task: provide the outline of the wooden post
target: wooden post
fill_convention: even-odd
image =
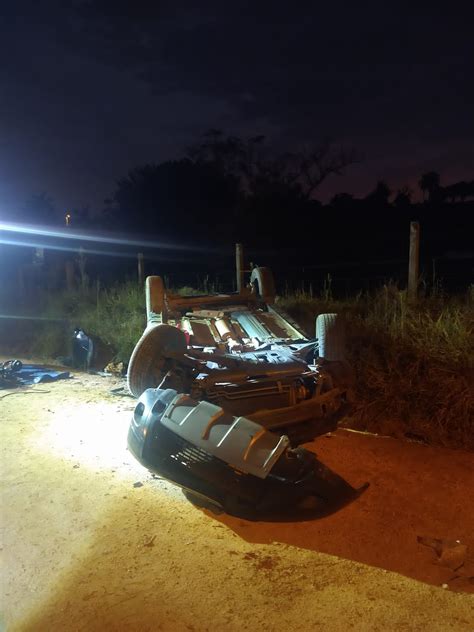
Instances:
[[[408,281],[408,298],[411,299],[416,300],[418,294],[419,276],[419,252],[420,230],[419,222],[414,221],[410,223],[410,239],[409,258]]]
[[[137,257],[138,261],[138,282],[140,286],[144,286],[144,260],[143,253],[138,253]]]
[[[244,284],[244,272],[243,251],[243,247],[241,243],[235,243],[235,252],[236,272],[237,292],[241,294]]]

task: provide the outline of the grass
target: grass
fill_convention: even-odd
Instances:
[[[69,321],[72,326],[73,320],[90,335],[100,340],[114,351],[116,360],[127,362],[138,339],[142,334],[146,324],[146,313],[143,290],[135,283],[129,282],[108,289],[89,291],[85,301],[81,303],[81,297],[77,296],[69,315]]]
[[[302,293],[280,299],[281,306],[308,329],[313,328],[315,315],[326,311],[343,313],[347,324],[349,359],[357,375],[355,412],[348,422],[351,427],[389,435],[410,437],[429,443],[474,449],[474,295],[471,287],[465,296],[451,297],[442,296],[422,298],[414,304],[409,301],[405,292],[392,285],[386,285],[376,293],[363,295],[344,301],[333,300],[330,295],[317,299]]]
[[[84,287],[77,290],[43,294],[35,305],[24,311],[23,315],[32,319],[23,321],[14,321],[4,333],[3,340],[8,336],[10,351],[19,355],[26,350],[32,356],[47,358],[71,355],[73,329],[78,326],[99,342],[98,346],[104,357],[113,357],[119,361],[128,362],[131,353],[146,324],[146,313],[143,289],[130,282],[105,289]],[[23,323],[20,340],[17,334],[19,322]]]
[[[474,287],[463,296],[447,297],[438,290],[435,295],[423,297],[415,303],[409,301],[404,291],[389,283],[375,293],[362,294],[340,301],[333,297],[329,280],[319,295],[303,291],[278,298],[279,304],[313,336],[315,318],[318,313],[335,312],[343,314],[347,323],[349,359],[357,375],[355,413],[346,423],[352,427],[390,435],[409,437],[434,444],[474,449]],[[20,331],[17,320],[4,334],[16,348],[10,344],[11,353],[41,357],[68,356],[73,328],[79,326],[101,343],[111,357],[126,363],[146,324],[144,291],[132,282],[105,289],[84,287],[76,291],[44,295],[32,316],[38,316],[38,310],[44,320],[24,320]],[[180,293],[194,294],[193,288],[181,288]]]

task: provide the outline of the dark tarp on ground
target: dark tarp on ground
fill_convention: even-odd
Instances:
[[[59,371],[39,365],[24,364],[17,370],[0,371],[0,388],[11,388],[19,386],[25,386],[40,383],[52,382],[61,379],[66,379],[70,377],[70,371]]]

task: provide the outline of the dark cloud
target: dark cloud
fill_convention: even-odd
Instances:
[[[97,0],[85,2],[19,2],[3,7],[0,80],[0,162],[4,176],[0,185],[0,203],[14,203],[34,191],[45,189],[62,204],[99,203],[113,188],[114,179],[137,163],[174,157],[206,127],[222,127],[238,133],[267,133],[281,144],[296,144],[327,135],[355,146],[366,156],[366,162],[343,178],[328,183],[324,195],[345,187],[360,195],[382,176],[397,186],[416,179],[422,170],[437,168],[447,178],[468,177],[474,170],[474,85],[473,76],[474,42],[470,21],[452,7],[404,10],[399,3],[374,3],[202,2],[158,2]]]
[[[474,57],[474,39],[469,21],[454,13],[438,12],[434,7],[428,12],[404,12],[398,5],[342,3],[299,6],[294,3],[241,3],[208,3],[200,11],[185,9],[171,11],[167,5],[159,5],[151,15],[143,9],[146,3],[122,3],[120,15],[111,16],[108,2],[94,2],[82,27],[85,37],[92,37],[95,49],[108,57],[109,61],[129,65],[152,86],[155,93],[164,94],[184,89],[229,101],[247,117],[266,116],[285,125],[295,119],[321,127],[335,127],[334,133],[348,133],[357,125],[370,129],[376,126],[387,131],[387,123],[394,123],[426,133],[427,127],[449,135],[452,127],[463,133],[466,124],[473,133],[474,121],[468,115],[474,99],[471,62]],[[465,117],[452,117],[457,112]]]

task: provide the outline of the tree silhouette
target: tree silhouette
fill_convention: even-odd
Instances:
[[[210,163],[227,173],[239,178],[242,190],[251,195],[261,193],[263,186],[267,185],[272,189],[279,188],[287,194],[301,196],[310,200],[323,182],[331,175],[343,175],[347,167],[359,161],[355,150],[337,146],[327,139],[319,143],[308,144],[302,151],[284,153],[277,155],[265,146],[265,136],[260,135],[245,139],[234,136],[227,136],[220,130],[212,129],[205,133],[203,139],[189,148],[188,155],[192,160],[202,163]]]
[[[354,149],[347,149],[341,146],[336,146],[328,139],[309,147],[300,152],[288,155],[288,161],[289,171],[300,185],[307,199],[311,199],[316,191],[329,176],[336,175],[340,176],[345,174],[346,169],[353,164],[360,162],[360,158]]]
[[[329,204],[336,209],[344,210],[348,210],[352,208],[355,200],[353,195],[345,192],[334,195]]]
[[[391,191],[388,185],[385,181],[378,181],[374,190],[367,195],[365,199],[369,205],[380,206],[387,206],[389,202]]]
[[[440,188],[440,174],[434,171],[426,173],[422,175],[418,183],[419,186],[422,191],[424,200],[428,199],[428,201],[433,202],[437,196],[439,192]]]
[[[398,190],[393,201],[394,206],[398,208],[408,208],[411,204],[411,200],[413,192],[407,185]]]
[[[203,135],[202,139],[190,146],[187,151],[188,157],[195,162],[202,164],[210,164],[222,173],[230,174],[239,179],[242,190],[248,191],[254,178],[258,177],[261,167],[265,162],[263,156],[263,147],[265,140],[265,136],[261,135],[243,139],[236,136],[226,136],[222,130],[210,129]]]
[[[451,200],[451,202],[455,202],[458,198],[462,202],[469,197],[474,197],[474,181],[468,182],[464,181],[460,181],[441,188],[441,194],[443,199]]]
[[[225,174],[212,163],[193,162],[190,158],[177,161],[169,161],[156,165],[150,164],[135,168],[117,182],[117,189],[107,204],[106,215],[109,224],[113,222],[114,228],[125,228],[140,233],[171,238],[178,236],[185,241],[187,236],[194,238],[216,233],[225,235],[235,221],[241,198],[238,179],[229,174]]]
[[[265,137],[261,135],[245,139],[227,135],[216,129],[211,129],[196,143],[189,148],[185,159],[157,164],[150,164],[135,168],[117,182],[116,192],[106,204],[105,219],[109,226],[175,239],[185,240],[187,234],[192,239],[244,240],[249,244],[281,242],[287,239],[288,218],[297,216],[305,219],[306,226],[312,227],[320,205],[313,196],[320,184],[330,175],[343,173],[344,169],[355,160],[355,153],[325,142],[299,153],[276,154],[265,146]]]

